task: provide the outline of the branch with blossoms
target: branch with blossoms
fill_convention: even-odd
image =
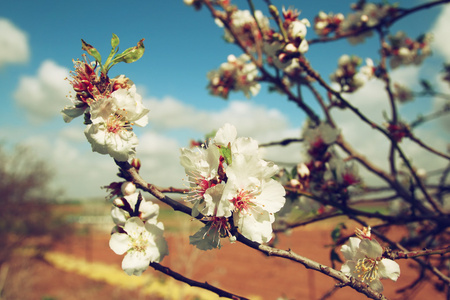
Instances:
[[[117,255],[125,255],[121,266],[128,275],[140,275],[150,266],[180,281],[209,290],[220,296],[238,299],[246,298],[188,278],[160,264],[169,253],[169,246],[164,237],[164,225],[159,219],[159,206],[144,197],[139,190],[148,192],[158,200],[202,223],[203,227],[189,237],[189,244],[201,250],[219,250],[225,238],[232,243],[239,242],[268,256],[275,256],[292,261],[336,280],[338,287],[348,286],[370,298],[384,300],[382,279],[398,280],[401,270],[395,259],[411,259],[419,268],[420,280],[428,280],[424,274],[429,272],[446,285],[450,280],[445,271],[448,266],[450,215],[446,202],[449,167],[438,172],[438,182],[427,182],[432,175],[414,165],[409,149],[401,143],[406,139],[440,159],[450,160],[449,154],[420,140],[413,131],[419,123],[436,118],[438,113],[407,124],[402,118],[400,107],[409,94],[391,79],[390,71],[406,65],[420,65],[430,54],[431,35],[425,33],[414,40],[401,31],[391,35],[391,24],[418,11],[449,2],[435,1],[404,9],[392,4],[360,1],[352,6],[353,12],[348,15],[319,12],[312,24],[294,8],[280,10],[268,0],[265,1],[270,19],[249,0],[249,10],[242,10],[227,0],[183,0],[196,9],[207,8],[219,26],[223,28],[225,41],[236,45],[243,55],[229,55],[219,68],[208,73],[208,91],[214,95],[228,100],[230,93],[241,92],[248,98],[255,97],[264,84],[296,104],[302,114],[307,118],[300,136],[262,144],[249,137],[240,137],[232,124],[225,124],[201,143],[193,142],[190,148],[181,148],[179,160],[186,173],[188,188],[157,187],[140,176],[140,161],[136,158],[139,141],[133,126],[146,126],[149,121],[146,108],[132,81],[122,74],[111,79],[109,73],[114,64],[135,62],[144,54],[143,40],[119,54],[119,38],[113,34],[110,53],[105,61],[95,47],[82,40],[82,49],[96,60],[74,61],[75,69],[70,80],[76,94],[72,99],[73,103],[62,110],[64,121],[68,122],[83,115],[86,137],[94,152],[111,156],[119,168],[120,181],[111,183],[107,188],[112,206],[111,215],[115,225],[111,233],[110,247]],[[274,237],[292,229],[336,218],[344,219],[331,233],[330,267],[288,250],[277,249]],[[352,55],[343,54],[337,62],[337,69],[326,80],[307,59],[312,48],[345,38],[354,46],[371,37],[374,31],[378,34],[379,62]],[[390,145],[385,154],[389,167],[385,169],[349,143],[332,114],[338,109],[348,111],[357,116],[360,124],[376,131]],[[381,80],[390,110],[383,123],[376,122],[362,112],[358,106],[350,102],[348,96],[360,90],[370,80]],[[268,146],[300,147],[303,161],[293,163],[293,168],[281,168],[273,162],[264,159],[259,149]],[[384,186],[377,188],[364,181],[365,174],[359,172],[360,167],[382,181]],[[348,219],[357,222],[363,229],[356,229],[356,237],[343,234]],[[409,232],[400,241],[390,238],[388,230],[400,226]],[[369,203],[383,204],[386,211],[372,212],[362,206]],[[442,97],[423,80],[423,95]],[[176,201],[165,194],[184,194],[186,204]],[[318,39],[307,40],[308,27],[313,27]],[[445,64],[443,81],[450,81],[450,68]],[[341,264],[340,271],[334,268],[337,263]]]

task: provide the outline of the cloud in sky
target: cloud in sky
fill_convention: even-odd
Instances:
[[[447,63],[450,62],[450,41],[449,37],[450,19],[450,5],[443,5],[442,10],[440,14],[432,27],[431,31],[433,34],[433,41],[432,46],[433,50],[443,56],[443,57]]]
[[[239,136],[251,137],[261,143],[284,140],[286,138],[296,138],[300,137],[300,128],[291,127],[286,116],[280,111],[276,109],[263,106],[251,101],[241,101],[239,100],[229,101],[227,106],[223,110],[209,111],[203,110],[173,98],[167,97],[160,100],[153,98],[145,100],[146,106],[150,108],[149,118],[153,128],[159,130],[176,129],[174,130],[188,129],[198,132],[201,136],[219,128],[226,123],[232,124],[237,128]],[[283,157],[283,162],[292,162],[299,161],[301,154],[297,147],[288,146],[290,147],[271,147],[264,150],[265,158],[272,160],[277,160]],[[215,101],[221,101],[220,98]]]
[[[30,53],[27,34],[25,32],[18,28],[11,22],[8,19],[0,18],[0,69],[8,64],[21,63],[26,63],[29,59]]]
[[[58,65],[51,60],[45,60],[40,66],[35,76],[22,76],[18,86],[14,94],[14,98],[17,104],[25,110],[30,120],[34,122],[39,122],[51,119],[59,114],[64,104],[63,100],[69,93],[71,89],[69,82],[65,80],[69,75],[69,71],[65,68]]]

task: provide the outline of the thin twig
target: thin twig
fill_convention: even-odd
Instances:
[[[161,272],[179,281],[189,284],[190,286],[197,287],[216,293],[220,297],[224,297],[237,300],[248,300],[250,299],[240,296],[236,295],[216,287],[211,285],[207,282],[201,282],[193,280],[182,275],[174,271],[167,267],[161,265],[161,264],[154,262],[150,262],[150,266],[156,270]]]

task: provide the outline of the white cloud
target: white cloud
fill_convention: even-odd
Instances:
[[[14,97],[18,105],[24,108],[30,120],[34,122],[39,122],[48,120],[60,114],[61,109],[69,103],[64,100],[71,90],[70,83],[65,78],[69,77],[69,72],[66,68],[59,66],[54,62],[50,60],[46,60],[40,66],[36,75],[32,77],[28,76],[23,76],[20,80],[18,87],[14,93]]]
[[[237,127],[240,135],[245,136],[251,136],[263,142],[267,142],[276,132],[278,136],[280,131],[287,129],[289,125],[287,119],[279,110],[266,108],[249,101],[230,101],[228,106],[224,109],[219,111],[211,111],[201,110],[173,98],[167,97],[160,100],[153,98],[145,100],[146,106],[150,108],[150,112],[149,117],[153,127],[158,130],[179,129],[189,129],[205,134],[217,129],[227,122],[232,124]],[[283,138],[282,134],[279,138]]]
[[[450,5],[442,5],[442,10],[440,14],[432,27],[431,31],[433,34],[433,39],[432,46],[433,50],[443,56],[448,63],[450,60],[450,41],[449,37],[450,19]]]
[[[250,101],[229,101],[227,107],[219,111],[211,111],[201,110],[173,98],[167,97],[161,100],[153,98],[146,100],[146,106],[150,108],[150,120],[152,127],[159,131],[172,129],[193,130],[203,135],[219,128],[228,122],[237,128],[239,136],[252,137],[260,143],[265,143],[273,141],[279,141],[286,138],[293,138],[300,137],[300,128],[291,128],[286,117],[278,109],[269,109]],[[282,156],[281,162],[292,162],[299,161],[301,152],[298,146],[280,147],[271,147],[264,150],[265,158],[279,161]]]
[[[24,63],[28,61],[30,54],[27,34],[18,28],[12,23],[6,19],[0,18],[0,68],[4,67],[7,64],[20,63]]]

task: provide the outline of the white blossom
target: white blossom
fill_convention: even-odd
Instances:
[[[148,221],[144,223],[139,217],[132,217],[127,220],[123,228],[125,233],[116,233],[112,234],[109,244],[111,249],[117,254],[121,255],[126,253],[126,254],[122,262],[122,269],[129,275],[141,275],[148,267],[150,262],[160,262],[168,253],[168,247],[163,235],[164,226],[161,222],[157,223]]]
[[[92,147],[92,151],[98,152],[102,154],[108,154],[119,161],[125,161],[135,156],[138,138],[132,130],[132,125],[145,126],[148,122],[148,118],[147,114],[149,110],[144,107],[142,103],[142,97],[136,93],[134,84],[129,90],[121,89],[114,92],[108,97],[104,97],[91,104],[90,111],[92,124],[88,125],[85,131],[85,134]]]
[[[383,286],[380,280],[388,278],[394,281],[396,281],[400,275],[400,268],[398,264],[392,260],[386,258],[382,258],[383,249],[375,239],[369,237],[365,238],[351,237],[348,244],[342,246],[341,251],[346,260],[340,269],[344,274],[349,275],[369,285],[373,289],[378,292],[383,292]]]

